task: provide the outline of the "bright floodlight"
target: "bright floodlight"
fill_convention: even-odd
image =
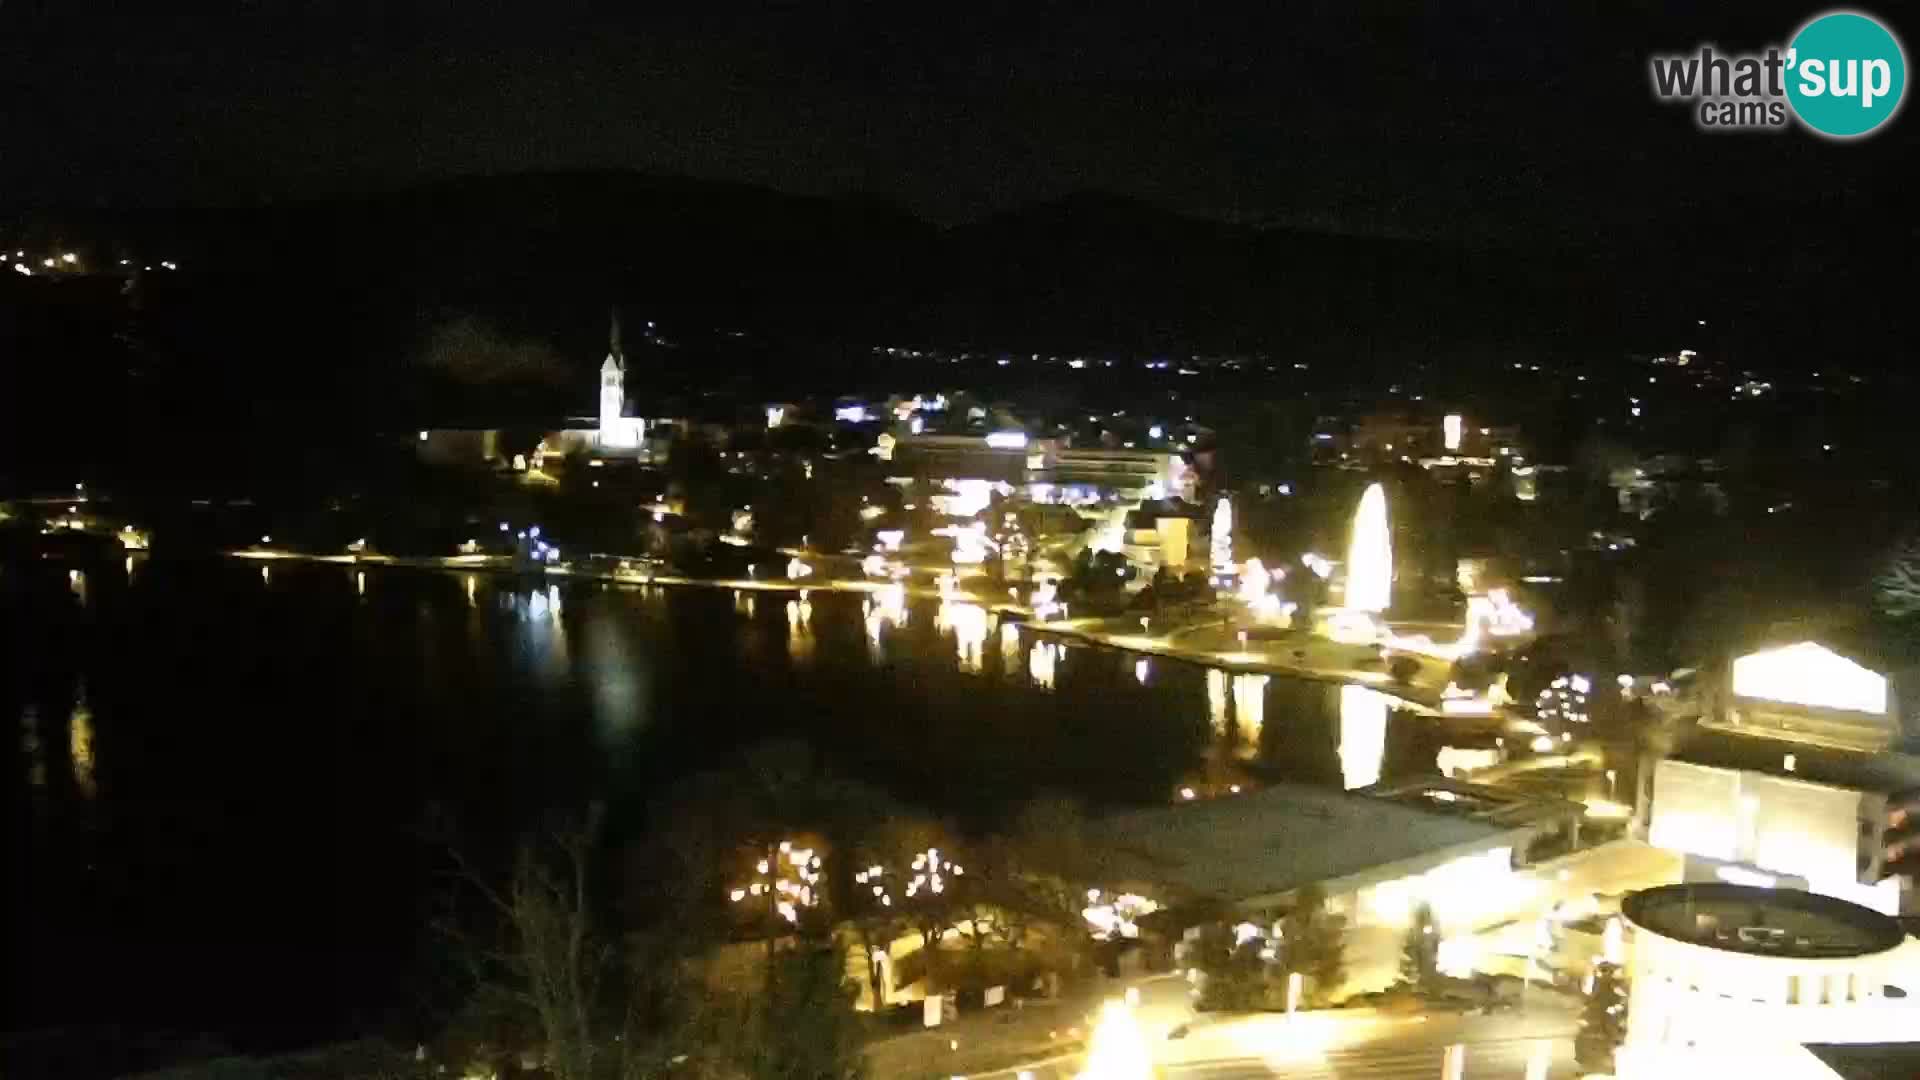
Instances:
[[[1151,1061],[1145,1039],[1132,1010],[1122,1000],[1110,1000],[1103,1006],[1099,1022],[1092,1033],[1085,1070],[1080,1074],[1082,1080],[1145,1080],[1152,1075]]]
[[[1462,446],[1463,418],[1457,414],[1448,414],[1443,419],[1444,448],[1449,451],[1458,451]]]
[[[1392,570],[1386,499],[1383,486],[1376,482],[1367,488],[1360,502],[1353,524],[1347,561],[1346,607],[1352,610],[1379,613],[1389,607]]]
[[[1026,447],[1028,440],[1027,434],[1020,431],[1003,431],[990,433],[986,438],[986,444],[990,447],[998,449],[1017,449]]]

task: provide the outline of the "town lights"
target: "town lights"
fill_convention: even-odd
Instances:
[[[729,902],[736,904],[764,897],[773,912],[790,924],[797,924],[799,909],[815,907],[818,902],[816,887],[822,875],[823,859],[812,848],[796,846],[792,841],[781,841],[774,855],[758,860],[754,868],[755,878],[743,887],[735,886],[728,891]]]

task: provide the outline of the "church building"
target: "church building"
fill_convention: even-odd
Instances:
[[[646,422],[643,418],[626,416],[625,378],[626,359],[622,349],[620,321],[617,310],[612,315],[610,333],[609,351],[600,369],[599,423],[596,435],[596,449],[603,454],[639,450],[645,443]]]
[[[645,418],[627,415],[626,375],[628,362],[623,350],[620,318],[616,309],[611,316],[609,350],[599,370],[599,395],[597,416],[570,417],[549,429],[531,454],[514,454],[510,460],[502,446],[502,428],[460,428],[426,429],[418,432],[417,457],[429,464],[503,467],[521,471],[538,468],[542,460],[550,458],[647,460],[651,456],[647,440],[648,425]]]

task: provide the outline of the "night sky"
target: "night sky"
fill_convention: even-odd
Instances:
[[[1709,136],[1696,131],[1683,108],[1655,104],[1647,87],[1646,54],[1713,41],[1732,49],[1784,41],[1815,7],[1654,3],[1418,5],[1260,5],[1114,4],[970,6],[794,4],[759,10],[705,4],[682,14],[659,5],[393,0],[366,4],[204,1],[194,17],[156,18],[153,4],[0,0],[0,206],[237,204],[388,188],[458,175],[607,166],[757,184],[802,194],[873,193],[943,223],[1092,188],[1190,213],[1248,221],[1477,240],[1575,242],[1622,227],[1683,232],[1698,216],[1764,230],[1788,222],[1815,235],[1859,229],[1913,230],[1900,160],[1913,149],[1913,116],[1856,145],[1826,143],[1801,132]]]

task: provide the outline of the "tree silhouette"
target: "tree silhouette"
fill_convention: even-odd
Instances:
[[[1316,886],[1309,886],[1300,892],[1293,908],[1283,919],[1282,926],[1285,965],[1290,972],[1298,972],[1311,982],[1310,996],[1317,1001],[1326,1001],[1345,980],[1345,928],[1343,919],[1327,909],[1324,893]]]
[[[1901,543],[1888,557],[1874,583],[1874,594],[1876,606],[1887,615],[1901,618],[1920,613],[1920,536],[1913,536]]]
[[[1604,1071],[1612,1069],[1614,1053],[1625,1037],[1627,1012],[1627,986],[1620,965],[1602,961],[1595,964],[1590,990],[1583,1004],[1579,1030],[1575,1042],[1576,1059],[1582,1067]]]
[[[1440,934],[1431,905],[1421,902],[1415,910],[1403,942],[1399,973],[1401,984],[1422,992],[1430,991],[1437,981]]]

